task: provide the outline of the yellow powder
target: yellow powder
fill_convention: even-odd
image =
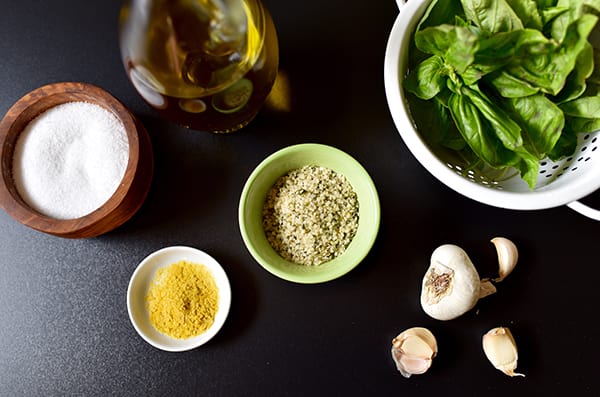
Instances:
[[[150,287],[146,300],[151,323],[158,331],[174,338],[183,339],[199,335],[205,331],[213,324],[219,301],[218,287],[210,271],[204,265],[196,264],[183,260],[166,267],[159,269]]]

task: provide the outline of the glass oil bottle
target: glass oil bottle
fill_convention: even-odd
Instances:
[[[274,84],[278,68],[278,45],[276,31],[270,14],[259,0],[129,0],[122,6],[119,22],[119,34],[121,57],[129,79],[142,98],[165,118],[192,129],[221,133],[236,131],[249,123],[257,114]]]

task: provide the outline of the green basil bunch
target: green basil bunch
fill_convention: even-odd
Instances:
[[[515,167],[532,190],[535,186],[540,160],[547,157],[554,160],[573,154],[577,144],[577,133],[600,130],[600,66],[600,53],[589,43],[600,14],[600,0],[433,0],[420,21],[414,34],[405,88],[421,100],[429,101],[437,116],[435,127],[422,132],[429,140],[498,169]]]

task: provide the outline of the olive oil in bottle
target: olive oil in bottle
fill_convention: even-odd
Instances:
[[[130,80],[141,97],[165,118],[192,129],[216,132],[232,132],[245,126],[254,118],[271,90],[277,75],[278,63],[278,47],[276,31],[269,13],[259,0],[129,0],[123,6],[120,17],[120,44],[122,60]]]

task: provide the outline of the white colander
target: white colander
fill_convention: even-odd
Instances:
[[[507,209],[530,210],[550,208],[564,205],[592,219],[600,220],[600,211],[576,201],[600,188],[600,131],[587,134],[580,134],[576,151],[571,157],[555,162],[547,159],[540,162],[540,168],[535,189],[531,190],[516,171],[500,177],[487,172],[481,172],[467,168],[464,164],[440,153],[433,153],[416,130],[408,108],[403,87],[403,79],[406,73],[408,60],[408,51],[413,32],[431,0],[397,0],[400,12],[393,26],[386,48],[384,70],[384,81],[388,105],[396,127],[409,150],[430,173],[444,184],[461,194],[474,200],[490,205]]]

